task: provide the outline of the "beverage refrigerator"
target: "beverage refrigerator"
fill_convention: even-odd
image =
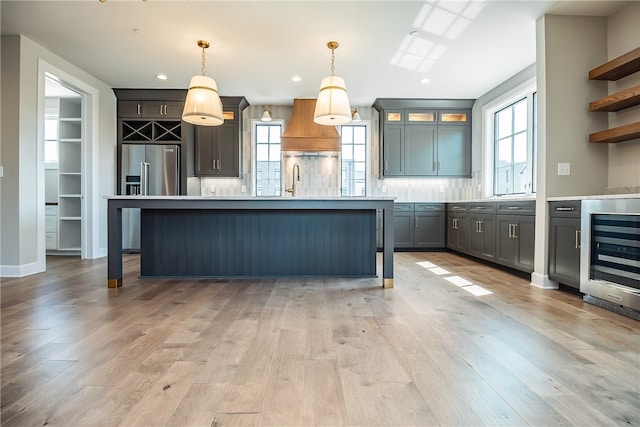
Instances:
[[[138,196],[157,195],[169,196],[180,194],[180,146],[176,145],[144,144],[122,144],[121,194]],[[139,253],[140,247],[140,209],[123,209],[122,220],[123,240],[123,252]]]

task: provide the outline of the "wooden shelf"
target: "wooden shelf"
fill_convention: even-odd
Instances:
[[[593,133],[589,135],[589,143],[615,143],[627,141],[640,138],[640,122],[636,122],[631,124],[622,126]]]
[[[640,85],[639,85],[602,98],[589,103],[589,111],[596,112],[616,112],[640,104]]]
[[[640,48],[637,48],[629,52],[589,71],[589,80],[607,80],[614,81],[634,73],[640,71]]]

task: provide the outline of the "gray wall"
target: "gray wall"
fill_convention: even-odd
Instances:
[[[70,83],[87,94],[88,104],[86,122],[89,127],[88,140],[83,148],[85,160],[84,193],[87,209],[84,213],[87,239],[84,243],[86,257],[93,258],[106,255],[106,202],[102,197],[112,194],[115,182],[116,100],[111,88],[68,62],[23,36],[1,36],[2,59],[1,70],[2,110],[0,162],[4,168],[4,176],[1,180],[0,231],[0,276],[20,276],[45,270],[44,215],[45,186],[43,154],[44,83],[43,70],[53,70]]]

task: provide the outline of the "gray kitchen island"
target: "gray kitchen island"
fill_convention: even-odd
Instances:
[[[107,196],[108,212],[108,288],[122,287],[122,208],[140,208],[141,214],[140,277],[206,278],[297,277],[376,277],[376,211],[382,210],[383,246],[382,278],[384,288],[393,288],[393,198],[217,198],[186,196]]]

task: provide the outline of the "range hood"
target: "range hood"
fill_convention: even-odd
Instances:
[[[335,126],[326,126],[316,124],[313,120],[316,102],[316,99],[294,99],[292,113],[286,128],[281,138],[281,151],[290,151],[311,153],[326,152],[337,152],[341,151],[341,138]]]

